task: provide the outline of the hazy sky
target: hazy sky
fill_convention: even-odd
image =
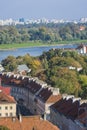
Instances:
[[[5,19],[10,18],[17,19],[23,17],[26,19],[33,19],[44,18],[44,17],[48,19],[53,19],[53,18],[57,19],[61,19],[76,20],[74,19],[78,20],[82,17],[87,17],[87,0],[0,0],[0,19]]]

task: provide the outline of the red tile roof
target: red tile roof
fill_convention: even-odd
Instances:
[[[19,118],[0,118],[0,125],[6,126],[7,127],[11,130],[58,130],[60,129],[48,121],[46,121],[39,118],[41,117],[37,116],[33,116],[31,117],[22,117],[22,121],[21,122],[17,119]]]
[[[18,87],[26,87],[30,89],[28,90],[34,94],[41,88],[41,85],[32,80],[29,81],[29,78],[26,77],[22,79],[22,78],[20,75],[17,79],[17,75],[15,78],[13,76],[9,77],[5,75],[2,75],[1,78],[3,83],[8,85],[8,84],[12,85],[16,85]]]
[[[0,90],[1,90],[8,95],[10,95],[11,89],[11,87],[8,87],[0,86]]]
[[[2,91],[0,91],[0,105],[2,103],[6,103],[4,104],[9,103],[16,103],[15,99],[11,96],[9,95],[8,95]]]

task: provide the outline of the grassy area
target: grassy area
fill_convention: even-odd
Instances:
[[[48,43],[44,42],[46,43],[36,41],[34,42],[20,43],[4,44],[1,44],[0,46],[0,50],[5,49],[10,49],[23,48],[29,47],[42,46],[48,46],[57,45],[61,44],[59,45],[64,44],[74,44],[87,43],[87,40],[78,40],[74,41],[63,41],[52,43]]]

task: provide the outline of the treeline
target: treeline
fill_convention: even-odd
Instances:
[[[18,65],[22,64],[26,64],[31,70],[32,71],[28,74],[32,76],[36,76],[40,79],[46,82],[53,87],[57,87],[59,88],[61,93],[74,94],[75,96],[79,96],[84,99],[87,99],[87,56],[85,55],[81,55],[79,54],[75,51],[64,50],[58,49],[52,49],[47,52],[44,52],[41,56],[37,57],[32,57],[28,54],[27,54],[24,56],[20,56],[16,57],[12,56],[9,56],[0,63],[4,66],[4,67],[6,71],[12,71],[16,72],[17,68]]]
[[[80,40],[87,39],[87,25],[85,24],[81,25],[83,24],[66,23],[68,24],[42,24],[36,25],[38,24],[25,25],[9,26],[0,26],[0,44],[18,43],[25,42],[33,41],[37,41],[50,42],[48,43],[62,41],[68,40],[66,41],[76,40]]]

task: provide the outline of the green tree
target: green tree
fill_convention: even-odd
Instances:
[[[79,81],[81,85],[81,90],[82,90],[79,95],[84,99],[87,99],[87,76],[85,75],[80,75],[79,77]]]
[[[5,126],[0,126],[0,130],[11,130]]]

